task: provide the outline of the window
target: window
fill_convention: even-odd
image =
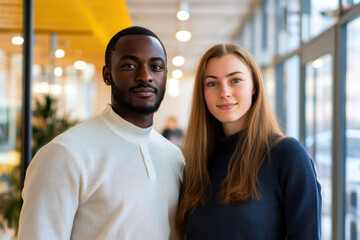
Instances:
[[[299,1],[295,0],[281,0],[277,2],[277,24],[278,40],[277,51],[279,54],[283,54],[293,50],[297,48],[300,44],[300,5]]]
[[[332,206],[332,122],[333,117],[332,108],[333,102],[332,93],[333,89],[332,82],[332,58],[330,54],[327,54],[306,64],[305,73],[305,146],[315,164],[318,180],[320,182],[322,189],[322,240],[331,240]]]
[[[360,71],[359,67],[360,53],[360,48],[359,44],[360,40],[360,17],[357,18],[348,23],[346,27],[346,49],[347,47],[346,56],[346,142],[346,166],[345,170],[346,178],[346,213],[345,217],[346,233],[346,239],[360,239],[360,113],[359,109],[360,103],[360,83],[359,79]]]
[[[299,82],[299,58],[297,55],[288,59],[283,63],[279,64],[276,69],[276,109],[277,117],[279,120],[280,125],[285,134],[299,139],[299,93],[300,89]]]
[[[302,22],[303,20],[302,39],[303,41],[307,41],[311,38],[316,36],[334,24],[335,20],[338,16],[338,0],[326,0],[328,1],[320,0],[302,0],[303,11]]]

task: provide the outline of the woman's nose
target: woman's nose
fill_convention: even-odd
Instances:
[[[231,96],[231,92],[229,87],[226,85],[221,85],[220,88],[220,97],[222,98],[226,98]]]

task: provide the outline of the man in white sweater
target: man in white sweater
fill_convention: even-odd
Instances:
[[[167,61],[165,48],[157,36],[149,30],[141,27],[130,27],[119,32],[110,41],[105,52],[105,65],[103,69],[103,79],[106,85],[111,86],[111,102],[102,113],[61,134],[45,146],[36,154],[27,171],[24,188],[22,194],[24,202],[21,212],[19,231],[19,240],[33,240],[42,239],[51,240],[64,239],[85,240],[152,239],[161,240],[178,238],[174,226],[174,217],[176,211],[184,159],[180,149],[171,143],[153,129],[153,114],[158,108],[164,96],[166,81]]]

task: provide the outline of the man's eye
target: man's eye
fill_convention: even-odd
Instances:
[[[136,66],[135,65],[130,63],[125,63],[127,64],[123,64],[122,67],[123,68],[128,69],[132,69]]]
[[[160,71],[159,70],[163,69],[162,66],[158,65],[154,65],[153,64],[152,69],[156,70]]]

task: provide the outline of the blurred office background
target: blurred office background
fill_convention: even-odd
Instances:
[[[24,154],[33,154],[36,149],[61,131],[100,112],[110,100],[110,88],[103,83],[101,74],[107,42],[118,30],[133,25],[144,26],[154,31],[164,43],[168,56],[168,74],[167,93],[159,111],[155,115],[154,128],[160,132],[164,129],[168,116],[175,116],[181,129],[185,132],[191,99],[194,75],[198,61],[205,50],[214,44],[222,42],[237,43],[250,51],[261,67],[268,97],[284,132],[300,140],[314,160],[319,180],[322,186],[322,240],[360,240],[360,4],[359,0],[135,0],[23,0],[0,0],[0,240],[12,239],[17,226],[16,222],[19,208],[19,195],[22,184],[21,169],[27,169]],[[33,47],[24,54],[24,30],[29,23],[29,13],[33,15]],[[24,113],[31,117],[31,139],[24,137]],[[32,110],[30,114],[23,110],[28,103]],[[31,146],[31,151],[24,151],[24,146]],[[32,65],[27,69],[24,64]],[[31,2],[28,7],[23,4]]]

